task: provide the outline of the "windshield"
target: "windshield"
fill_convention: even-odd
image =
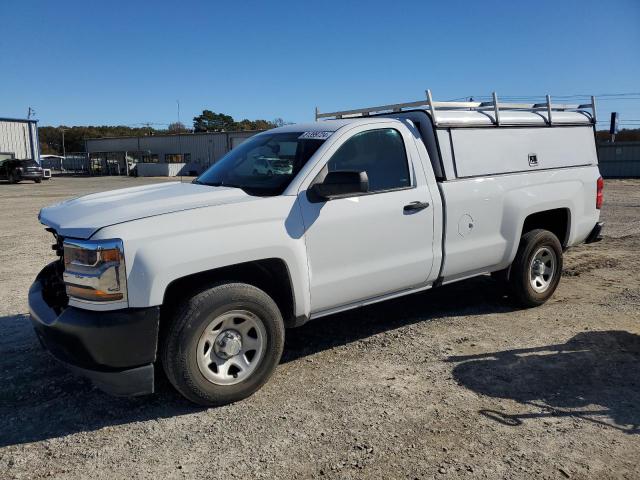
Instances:
[[[39,167],[38,163],[33,160],[29,159],[25,160],[20,160],[19,162],[21,167]]]
[[[194,183],[216,186],[226,186],[240,188],[252,195],[277,195],[281,194],[314,153],[318,150],[328,135],[320,136],[323,138],[311,138],[303,132],[288,132],[286,133],[267,133],[254,136],[245,141],[239,146],[228,153],[197,178]]]

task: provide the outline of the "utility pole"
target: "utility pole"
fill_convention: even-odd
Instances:
[[[31,119],[32,116],[35,115],[35,111],[32,107],[28,107],[28,115],[27,119]]]
[[[610,134],[611,140],[610,138],[611,143],[615,143],[615,138],[619,128],[619,116],[618,112],[612,112],[611,114],[610,125]]]
[[[181,135],[180,127],[181,129],[180,116],[180,105],[179,100],[176,100],[177,105],[178,127],[178,138],[177,136],[178,144],[178,148],[179,152],[178,152],[184,162],[184,159],[185,161],[184,154],[182,151],[181,144],[181,140],[180,133]],[[182,170],[185,168],[183,167],[180,171],[180,181],[182,184],[182,178],[183,174]]]
[[[66,159],[65,139],[65,131],[66,129],[61,127],[60,129],[62,133],[62,145],[63,157]]]

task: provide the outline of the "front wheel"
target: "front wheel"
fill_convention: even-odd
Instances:
[[[547,301],[555,291],[560,280],[563,262],[561,245],[558,239],[552,232],[541,229],[535,229],[522,236],[517,253],[509,273],[509,282],[511,290],[517,300],[522,306],[529,307],[539,306]]]
[[[269,379],[279,362],[284,344],[284,323],[277,305],[265,292],[251,285],[239,283],[225,283],[216,285],[193,296],[184,303],[169,325],[161,353],[162,364],[169,380],[180,393],[193,402],[207,406],[216,406],[231,403],[247,397],[256,391]]]
[[[8,181],[10,184],[14,184],[19,182],[19,178],[18,177],[14,172],[10,172],[8,176]]]
[[[41,183],[42,179],[34,179],[34,182],[37,183]]]

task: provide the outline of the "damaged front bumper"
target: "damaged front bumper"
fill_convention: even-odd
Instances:
[[[156,358],[159,324],[159,307],[142,308],[107,311],[93,311],[50,304],[52,296],[47,290],[51,286],[50,277],[57,274],[55,262],[41,271],[29,290],[28,300],[32,323],[39,340],[45,349],[71,370],[89,378],[98,388],[112,395],[128,396],[154,393],[154,363]]]

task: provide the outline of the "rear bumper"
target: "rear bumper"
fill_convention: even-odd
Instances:
[[[46,273],[46,268],[36,279],[29,291],[29,308],[34,329],[43,347],[71,370],[91,379],[97,387],[110,394],[127,396],[154,393],[154,366],[156,356],[159,322],[159,307],[98,312],[69,307],[59,313],[46,303],[43,291],[45,283],[40,276]]]
[[[43,177],[43,173],[41,172],[23,172],[19,175],[21,179],[29,180],[42,179]]]
[[[602,240],[602,230],[604,226],[604,222],[598,222],[594,227],[585,241],[586,244],[597,242],[598,242]]]

